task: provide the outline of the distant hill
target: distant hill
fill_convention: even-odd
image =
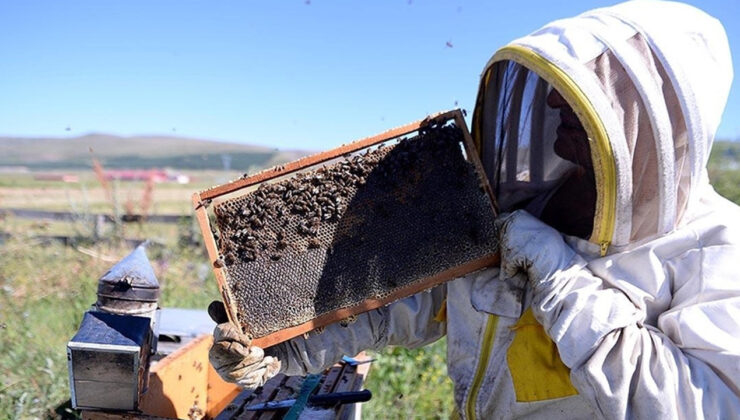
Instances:
[[[43,170],[56,169],[85,169],[91,167],[91,159],[90,148],[106,168],[141,168],[168,167],[182,169],[223,169],[224,155],[229,157],[231,170],[246,170],[257,167],[266,167],[290,161],[308,153],[304,151],[282,151],[269,147],[168,136],[145,136],[125,137],[103,134],[89,134],[72,138],[22,138],[0,137],[0,166],[23,166],[33,169]]]
[[[169,136],[145,136],[123,137],[94,133],[72,138],[26,138],[0,137],[0,166],[24,166],[32,170],[75,169],[88,169],[92,167],[90,148],[107,169],[122,168],[143,169],[168,167],[177,169],[218,170],[223,168],[224,155],[229,157],[231,170],[248,171],[268,167],[294,160],[310,153],[302,150],[282,150],[261,146]],[[717,140],[714,144],[709,163],[709,170],[740,170],[740,141]]]

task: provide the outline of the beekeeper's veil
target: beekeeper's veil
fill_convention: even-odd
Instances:
[[[633,242],[665,234],[680,224],[682,215],[697,199],[706,177],[705,167],[712,142],[724,108],[732,77],[731,61],[726,36],[720,22],[695,8],[681,3],[640,0],[588,12],[574,18],[556,21],[528,36],[514,41],[497,52],[484,69],[473,119],[473,134],[501,211],[508,211],[523,207],[559,188],[574,164],[561,158],[552,151],[559,123],[559,112],[544,103],[551,89],[555,88],[572,107],[587,132],[595,174],[596,197],[594,222],[590,241],[601,246],[602,253],[624,247]]]

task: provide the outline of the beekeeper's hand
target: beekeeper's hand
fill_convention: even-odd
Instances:
[[[499,231],[502,273],[507,277],[511,278],[519,272],[525,273],[531,282],[538,283],[551,278],[553,274],[568,266],[575,256],[575,252],[565,243],[561,234],[557,231],[523,210],[518,210],[509,214],[503,214],[495,221]]]
[[[253,390],[262,385],[279,372],[281,365],[279,360],[271,356],[265,356],[263,349],[252,345],[249,337],[239,332],[236,326],[228,322],[222,302],[214,301],[208,308],[209,315],[218,324],[214,330],[214,342],[209,352],[209,358],[210,362],[221,378],[228,382],[236,383],[246,389]]]

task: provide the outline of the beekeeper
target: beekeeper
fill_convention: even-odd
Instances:
[[[294,375],[321,371],[345,355],[392,345],[418,348],[447,334],[448,371],[454,383],[454,397],[462,418],[526,417],[539,418],[734,418],[740,409],[740,209],[714,192],[707,179],[706,162],[730,87],[732,71],[726,35],[719,21],[686,4],[645,0],[624,3],[555,22],[500,49],[484,68],[471,128],[500,209],[501,268],[487,269],[362,315],[350,326],[333,325],[307,338],[297,338],[264,351],[252,346],[228,324],[218,325],[210,359],[222,376],[248,387],[257,387],[278,371]]]

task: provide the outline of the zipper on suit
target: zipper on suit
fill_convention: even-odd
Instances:
[[[472,420],[476,418],[475,411],[475,407],[483,377],[487,369],[490,356],[493,346],[495,337],[495,333],[499,317],[494,315],[489,315],[484,332],[480,356],[467,398],[465,410],[465,416],[468,420]]]

